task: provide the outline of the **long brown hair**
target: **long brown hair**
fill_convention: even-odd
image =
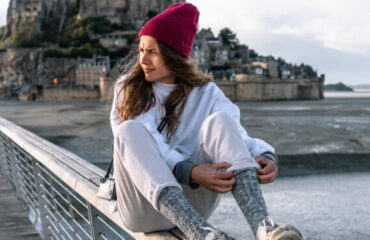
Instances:
[[[169,95],[165,101],[164,105],[166,110],[167,132],[167,137],[170,138],[178,128],[179,122],[185,106],[188,97],[193,88],[197,86],[202,86],[213,80],[211,76],[198,70],[195,64],[159,40],[156,40],[161,54],[167,67],[175,76],[175,82],[177,86]],[[142,113],[150,110],[155,105],[156,100],[152,90],[152,82],[146,81],[144,73],[139,62],[139,54],[137,54],[137,59],[135,63],[122,73],[127,76],[127,79],[120,83],[121,85],[120,89],[117,94],[118,95],[122,94],[123,98],[120,102],[118,97],[117,99],[116,105],[117,109],[117,119],[121,118],[121,122],[134,118]]]

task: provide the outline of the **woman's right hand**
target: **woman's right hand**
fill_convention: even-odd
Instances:
[[[219,193],[225,193],[231,190],[236,181],[232,171],[217,171],[221,169],[228,169],[231,165],[225,162],[221,163],[209,164],[201,164],[194,167],[191,172],[191,182],[198,184],[212,191]]]

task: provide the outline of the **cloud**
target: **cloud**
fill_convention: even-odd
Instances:
[[[7,10],[1,9],[0,10],[0,27],[6,25],[6,23],[7,19],[6,21],[7,15]]]
[[[237,33],[240,42],[248,45],[261,54],[266,55],[272,54],[277,57],[282,57],[291,62],[310,64],[321,72],[326,73],[328,82],[333,82],[341,80],[345,80],[357,83],[370,82],[368,66],[370,59],[370,15],[368,11],[370,7],[370,0],[302,0],[298,1],[294,0],[234,0],[227,4],[222,0],[212,0],[212,4],[206,0],[188,0],[200,9],[200,27],[211,27],[216,35],[221,28],[227,26]]]
[[[7,11],[9,3],[10,0],[0,0],[3,2],[0,5],[0,27],[6,25],[7,19]]]

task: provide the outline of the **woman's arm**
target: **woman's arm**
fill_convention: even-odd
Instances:
[[[185,157],[176,150],[170,148],[169,144],[166,143],[165,138],[162,134],[158,132],[154,117],[151,111],[142,114],[136,117],[135,120],[143,124],[148,131],[150,132],[154,139],[158,144],[161,155],[164,159],[172,172],[177,163],[181,161],[185,160]],[[118,95],[121,80],[116,83],[114,93],[114,97],[110,114],[110,120],[112,131],[115,138],[117,134],[118,125],[120,124],[121,120],[120,118],[116,119],[117,113],[117,98],[119,102],[123,98],[122,93]]]

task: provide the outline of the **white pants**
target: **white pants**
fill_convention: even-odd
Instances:
[[[117,135],[114,141],[114,173],[116,181],[117,201],[118,210],[124,224],[131,230],[135,232],[147,232],[171,229],[175,226],[163,216],[157,209],[157,202],[160,192],[165,188],[171,186],[180,188],[198,213],[206,219],[212,214],[219,202],[221,195],[201,187],[194,190],[187,186],[178,184],[172,172],[163,159],[160,154],[159,147],[150,133],[140,122],[129,120],[120,124]],[[239,133],[237,125],[228,115],[220,112],[211,115],[205,119],[198,134],[196,147],[191,160],[197,164],[226,162],[232,165],[227,171],[232,171],[245,168],[258,168],[260,167],[252,157],[243,140]]]

